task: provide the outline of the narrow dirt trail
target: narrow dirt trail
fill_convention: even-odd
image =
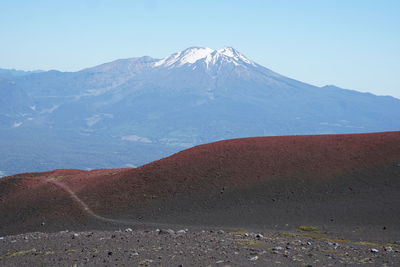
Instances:
[[[83,200],[78,197],[76,193],[72,191],[69,187],[53,178],[50,178],[45,181],[49,183],[50,183],[62,189],[81,207],[85,214],[94,218],[101,221],[105,222],[123,224],[131,224],[134,222],[130,221],[113,219],[104,217],[95,213]]]
[[[149,226],[159,228],[161,225],[165,227],[172,227],[177,225],[173,224],[173,225],[166,223],[146,222],[136,220],[128,219],[120,219],[108,218],[100,215],[93,211],[88,204],[84,201],[69,187],[65,184],[58,180],[54,177],[48,177],[41,179],[41,182],[50,184],[63,190],[81,209],[86,215],[99,221],[119,225],[123,225],[128,227],[134,229],[134,227],[145,226]],[[35,179],[37,178],[26,177],[22,179]]]

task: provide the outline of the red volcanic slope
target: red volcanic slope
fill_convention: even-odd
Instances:
[[[211,214],[213,207],[225,210],[229,207],[243,206],[249,201],[263,207],[263,211],[270,205],[268,201],[278,199],[290,211],[289,206],[301,202],[318,199],[321,203],[335,198],[338,202],[358,197],[361,204],[372,200],[382,192],[384,197],[391,197],[392,191],[399,188],[400,160],[400,132],[387,132],[385,133],[338,135],[296,136],[246,138],[222,141],[195,147],[135,169],[120,169],[85,171],[77,170],[59,170],[43,173],[32,173],[15,175],[0,180],[0,214],[8,214],[0,220],[0,232],[15,231],[7,225],[11,224],[31,230],[36,229],[42,220],[54,226],[68,224],[91,225],[100,220],[85,210],[85,204],[94,214],[106,217],[118,217],[143,218],[152,221],[163,221],[159,214],[179,214],[195,210],[200,212],[205,209]],[[398,199],[388,199],[394,203],[390,208],[398,210]],[[374,192],[379,188],[390,191]]]

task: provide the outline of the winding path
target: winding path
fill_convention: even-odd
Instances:
[[[73,200],[79,204],[84,212],[88,215],[96,219],[106,222],[115,223],[132,224],[132,221],[118,220],[104,217],[95,213],[88,205],[77,196],[75,192],[72,191],[69,187],[53,178],[49,178],[46,182],[51,183],[60,188],[64,190]]]

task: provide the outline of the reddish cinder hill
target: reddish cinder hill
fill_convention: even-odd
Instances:
[[[11,176],[0,180],[0,234],[34,231],[50,231],[66,229],[96,229],[155,223],[190,225],[260,228],[293,228],[302,224],[316,225],[320,227],[355,229],[383,229],[387,232],[400,234],[400,132],[340,135],[294,136],[247,138],[222,141],[195,147],[138,168],[85,171],[77,170],[58,170],[42,173],[30,173]]]

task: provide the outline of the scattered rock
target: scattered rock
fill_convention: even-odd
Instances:
[[[291,253],[289,251],[285,250],[284,252],[284,256],[289,257],[287,256]]]
[[[328,245],[333,246],[334,246],[335,249],[340,246],[338,243],[332,242],[328,242]]]
[[[254,256],[249,259],[250,261],[254,261],[258,260],[258,256]]]
[[[167,234],[171,235],[175,234],[175,231],[171,229],[161,229],[157,232],[160,234]]]
[[[74,239],[80,236],[78,235],[80,234],[75,233],[72,235],[72,239]]]
[[[391,247],[385,247],[384,250],[388,252],[393,252],[393,248]]]
[[[189,234],[187,228],[176,231],[169,229],[158,230],[158,232],[141,230],[128,230],[123,228],[118,232],[83,232],[33,233],[1,237],[0,245],[1,255],[7,255],[8,251],[3,249],[3,245],[9,246],[18,257],[8,257],[5,261],[15,262],[25,254],[35,263],[39,262],[42,254],[52,260],[53,265],[72,266],[74,262],[92,266],[132,265],[149,266],[157,265],[164,266],[182,266],[182,260],[197,258],[208,261],[203,266],[228,267],[234,262],[242,266],[252,265],[273,266],[277,265],[277,260],[281,259],[280,266],[286,266],[292,260],[299,264],[295,266],[312,266],[305,264],[309,263],[323,266],[352,265],[360,263],[371,263],[375,266],[383,266],[379,263],[393,262],[393,266],[400,266],[396,246],[388,244],[381,247],[372,247],[358,246],[357,242],[342,244],[334,251],[332,246],[338,246],[338,243],[315,239],[303,238],[298,241],[297,237],[269,234],[265,237],[260,234],[249,232],[250,239],[243,237],[244,232],[236,233],[225,232],[220,236],[216,230],[211,234],[193,229]],[[102,238],[108,239],[107,244],[102,242],[98,247],[94,248],[90,245]],[[38,246],[41,242],[45,242],[46,247],[42,246],[37,252],[30,248]],[[50,242],[59,248],[47,247]],[[62,244],[53,239],[61,237]],[[75,242],[69,239],[78,238]],[[23,241],[29,238],[29,243]],[[87,235],[92,236],[92,238],[86,238]],[[17,242],[12,245],[8,242]],[[70,264],[64,264],[67,260]],[[115,236],[112,240],[111,234]],[[262,238],[262,242],[257,240]]]
[[[149,259],[145,259],[141,261],[140,260],[139,265],[147,265],[153,262],[153,260]]]

